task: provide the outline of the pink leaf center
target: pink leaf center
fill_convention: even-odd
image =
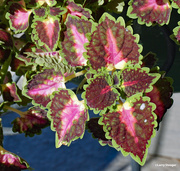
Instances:
[[[116,39],[113,34],[111,29],[109,29],[111,28],[107,29],[107,40],[108,44],[105,46],[105,50],[107,54],[107,58],[105,58],[107,63],[111,63],[115,65],[119,62],[119,59],[121,59],[123,55],[121,51],[118,50]]]
[[[133,136],[136,143],[138,143],[138,137],[136,136],[135,127],[135,123],[137,123],[137,121],[135,117],[134,118],[133,113],[135,109],[131,108],[127,109],[123,108],[122,111],[122,115],[120,115],[120,118],[122,119],[120,119],[126,126],[127,131],[132,135],[130,136]]]

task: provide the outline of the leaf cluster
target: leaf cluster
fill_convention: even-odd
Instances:
[[[142,54],[143,47],[138,34],[133,33],[132,21],[136,19],[139,25],[145,25],[149,27],[156,25],[162,26],[170,22],[172,8],[175,8],[180,14],[180,0],[174,0],[170,1],[131,0],[128,2],[121,0],[100,0],[96,1],[92,0],[63,1],[49,0],[5,0],[0,3],[0,49],[0,85],[3,101],[0,106],[1,108],[1,113],[11,110],[21,115],[12,122],[14,132],[24,133],[27,136],[34,136],[34,134],[40,134],[42,129],[50,125],[52,130],[56,132],[56,147],[58,148],[62,145],[70,145],[72,141],[83,137],[86,128],[92,133],[93,137],[98,139],[101,145],[107,145],[121,151],[124,156],[130,155],[133,159],[141,165],[145,164],[148,149],[150,145],[152,136],[154,137],[167,109],[171,107],[173,101],[171,97],[173,91],[171,78],[165,77],[165,73],[161,71],[159,67],[155,66],[156,60],[155,54],[151,52],[144,56]],[[1,142],[1,147],[0,162],[3,166],[8,168],[12,166],[22,169],[29,168],[29,165],[14,154],[6,151]],[[173,29],[172,39],[178,44],[180,43],[180,22],[177,27]],[[10,105],[17,104],[20,106],[25,106],[31,103],[33,107],[24,112],[15,109]],[[94,114],[98,114],[98,118],[89,118],[88,110],[93,110]],[[23,85],[17,84],[21,77],[24,81]],[[72,82],[76,83],[73,89],[68,88]],[[9,157],[8,161],[3,160],[4,155]],[[1,132],[0,140],[3,141],[3,133]],[[14,163],[7,162],[13,159]],[[81,98],[76,95],[81,94]]]

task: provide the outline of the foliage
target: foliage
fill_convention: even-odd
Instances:
[[[42,128],[51,125],[51,129],[56,132],[56,147],[58,148],[62,145],[70,145],[72,141],[82,137],[86,128],[92,133],[93,137],[98,139],[101,145],[108,145],[122,152],[124,156],[130,155],[133,159],[141,165],[145,165],[148,149],[151,142],[151,138],[154,137],[166,111],[172,104],[171,96],[173,91],[172,86],[172,79],[165,77],[164,72],[161,72],[159,67],[155,66],[155,56],[151,52],[144,56],[142,54],[142,43],[140,43],[140,36],[133,33],[133,28],[132,21],[136,19],[139,25],[144,25],[153,27],[155,25],[163,26],[168,24],[171,17],[172,8],[175,8],[180,14],[180,0],[158,0],[154,1],[146,0],[130,0],[129,2],[121,0],[96,1],[88,0],[66,0],[62,1],[50,0],[0,0],[0,62],[1,66],[0,75],[0,80],[1,94],[4,100],[1,104],[1,113],[11,110],[21,115],[12,122],[14,132],[24,133],[26,137],[41,133]],[[1,146],[0,163],[5,168],[25,169],[30,167],[23,159],[3,149],[3,134],[1,130]],[[15,80],[13,80],[9,69],[19,76],[24,78],[25,85],[20,89]],[[25,106],[32,101],[33,107],[24,113],[10,106],[15,103],[21,106]],[[180,44],[180,20],[178,26],[173,29],[172,39],[178,44]],[[73,81],[79,84],[76,93],[66,87],[66,83]],[[99,114],[97,118],[89,118],[88,110],[93,110],[95,114]],[[77,97],[78,92],[82,94],[81,98]],[[119,14],[117,18],[113,17],[114,14]],[[83,77],[80,81],[79,76]],[[20,32],[21,36],[17,37]]]

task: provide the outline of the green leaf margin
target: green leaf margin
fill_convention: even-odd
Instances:
[[[116,143],[114,139],[113,140],[109,135],[109,133],[102,121],[103,121],[103,117],[100,118],[98,123],[101,125],[103,125],[103,129],[105,133],[105,137],[108,139],[112,139],[112,148],[113,146],[117,151],[121,151],[121,152],[125,158],[127,156],[130,154],[131,158],[141,165],[142,166],[144,165],[147,157],[148,152],[148,148],[149,148],[151,144],[151,140],[154,136],[155,138],[156,132],[155,128],[156,128],[158,124],[156,120],[157,118],[156,114],[153,112],[156,108],[156,105],[154,103],[150,102],[150,98],[146,96],[144,98],[142,93],[138,93],[130,97],[125,101],[130,104],[131,107],[133,107],[133,103],[140,99],[142,96],[142,99],[143,101],[147,101],[148,102],[151,107],[152,105],[152,114],[154,117],[154,122],[151,123],[154,124],[153,134],[152,134],[150,139],[146,142],[148,142],[146,145],[146,149],[143,160],[142,159],[142,163],[139,157],[129,152],[124,151],[123,148]],[[104,116],[103,115],[103,113],[102,111],[100,115]],[[114,111],[112,108],[110,111]]]
[[[103,22],[104,20],[105,22],[106,17],[110,20],[114,21],[116,23],[120,23],[120,25],[124,27],[126,30],[130,31],[131,35],[135,37],[135,41],[133,42],[137,43],[137,44],[139,48],[138,53],[139,51],[140,56],[139,54],[139,62],[140,66],[142,64],[141,60],[143,59],[143,55],[142,57],[141,52],[143,51],[143,47],[140,43],[139,45],[138,43],[140,39],[140,35],[138,34],[133,34],[133,29],[132,27],[128,25],[126,28],[126,24],[124,18],[122,17],[121,16],[116,19],[111,15],[108,13],[107,12],[103,13],[103,14],[99,20],[98,24],[94,26],[96,27],[93,28],[95,28],[92,32],[93,35],[93,32],[97,30],[97,26]],[[91,66],[89,60],[87,59],[91,58],[87,55],[85,55],[87,60],[88,60],[88,65]],[[132,63],[130,62],[132,61],[128,61],[125,65],[124,67]],[[103,67],[97,70],[100,71],[101,71],[102,68],[105,68]],[[123,69],[122,67],[121,69]],[[92,67],[91,68],[92,70]]]
[[[151,92],[149,91],[152,91],[153,87],[154,84],[158,81],[161,76],[161,74],[157,73],[150,73],[150,68],[146,67],[140,67],[140,65],[136,64],[137,65],[132,66],[134,65],[130,65],[126,68],[123,69],[126,69],[131,70],[132,69],[137,70],[138,69],[142,69],[139,71],[145,71],[147,75],[148,74],[150,76],[155,77],[149,85],[149,89],[148,87],[145,91],[145,93]],[[125,87],[122,85],[120,88],[124,89]],[[122,71],[123,70],[119,71],[122,72]],[[123,81],[122,82],[123,84]]]
[[[129,6],[127,12],[127,16],[133,19],[137,19],[137,21],[140,25],[144,25],[144,24],[148,27],[153,26],[151,25],[155,25],[151,22],[147,23],[144,21],[142,21],[140,17],[139,17],[135,14],[131,14],[131,13],[133,9],[132,4],[134,0],[130,0],[128,3]],[[160,24],[158,25],[162,25],[161,26],[165,24],[168,25],[169,22],[171,17],[169,15],[169,18],[167,22],[165,23]],[[170,8],[172,12],[172,8],[170,4]]]
[[[94,70],[90,70],[90,72],[86,73],[86,75],[89,74],[94,74],[93,78],[87,79],[87,83],[89,84],[85,84],[83,87],[85,91],[82,93],[81,97],[84,99],[86,108],[92,110],[93,110],[94,114],[98,114],[101,111],[105,112],[107,109],[111,109],[116,103],[116,99],[117,101],[120,96],[120,93],[118,92],[116,88],[114,88],[111,76],[108,71],[107,72],[104,68],[104,70],[100,70],[103,72],[98,72]],[[87,105],[87,101],[85,95],[86,95],[86,91],[87,87],[91,84],[92,81],[98,77],[100,76],[105,76],[105,78],[107,82],[111,87],[113,92],[117,94],[117,97],[113,104],[110,106],[106,107],[102,110],[94,109],[96,108],[91,108],[91,107]]]
[[[80,103],[84,103],[84,107],[86,108],[83,109],[87,109],[86,106],[85,105],[84,100],[80,101],[79,100],[76,95],[72,90],[63,88],[59,88],[58,90],[60,91],[54,91],[50,97],[51,101],[48,103],[46,107],[47,107],[48,111],[47,116],[51,122],[51,126],[50,126],[52,131],[56,132],[55,137],[55,144],[56,148],[57,148],[61,147],[58,144],[58,135],[56,129],[53,125],[53,119],[51,117],[51,109],[50,107],[52,103],[52,99],[54,98],[55,94],[62,90],[67,90],[69,94],[72,99],[79,102]],[[65,145],[70,146],[71,142],[76,140],[80,138],[81,139],[83,138],[85,131],[85,127],[84,125],[84,130],[83,134],[79,137],[77,136],[68,143]],[[89,116],[88,109],[87,111],[87,119],[86,121],[90,120],[89,119]]]

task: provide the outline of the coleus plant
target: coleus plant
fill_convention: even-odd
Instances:
[[[40,133],[42,128],[51,125],[51,129],[56,132],[56,147],[58,148],[62,145],[70,145],[72,141],[83,137],[86,128],[88,129],[94,137],[98,139],[101,145],[108,145],[122,152],[124,156],[130,155],[133,159],[141,165],[145,164],[146,159],[151,140],[155,135],[161,121],[167,109],[171,107],[172,103],[171,95],[173,91],[171,78],[165,77],[165,73],[161,71],[159,67],[155,66],[155,56],[151,52],[144,56],[142,54],[143,45],[139,43],[140,36],[133,33],[132,19],[137,20],[140,25],[144,24],[148,26],[169,24],[172,8],[176,8],[178,13],[180,13],[180,0],[174,0],[170,1],[166,0],[130,0],[129,2],[121,0],[94,1],[88,0],[84,1],[78,0],[79,1],[34,0],[2,0],[0,6],[0,53],[1,73],[0,71],[1,93],[4,100],[1,104],[2,113],[11,110],[21,115],[12,122],[14,132],[25,133],[25,136],[32,136]],[[3,149],[3,142],[1,146],[0,162],[3,167],[8,168],[13,167],[21,169],[29,168],[29,165],[19,157]],[[8,68],[20,77],[24,76],[25,84],[20,88],[12,78]],[[12,103],[25,106],[32,101],[33,107],[27,111],[23,112],[11,107]],[[180,25],[178,22],[178,26],[173,30],[172,38],[178,45],[180,42]],[[72,81],[78,84],[76,90],[67,88],[67,84]],[[88,110],[93,110],[97,117],[89,118]],[[113,13],[119,13],[119,18],[113,17]],[[82,94],[81,98],[77,97],[77,94]],[[1,140],[3,139],[3,135],[1,131]],[[22,35],[17,37],[18,32]]]

